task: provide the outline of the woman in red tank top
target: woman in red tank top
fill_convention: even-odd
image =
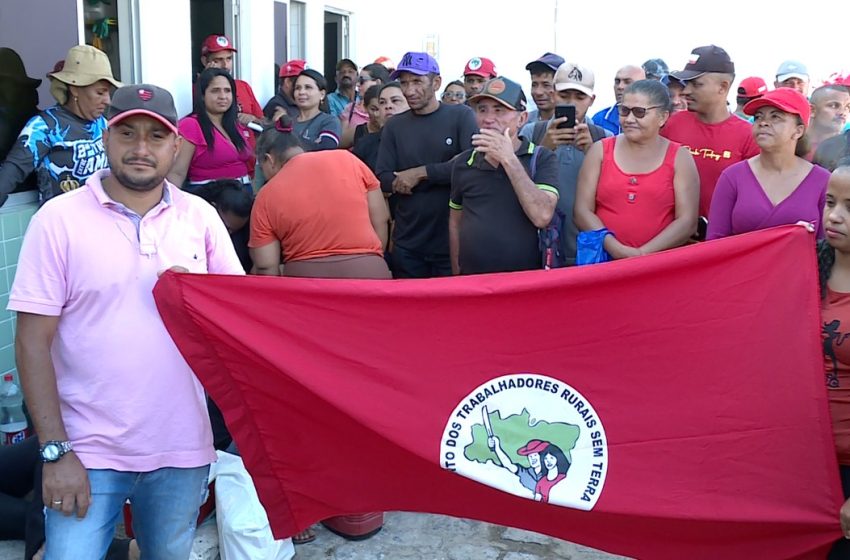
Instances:
[[[579,175],[574,216],[578,230],[588,231],[606,228],[613,234],[605,237],[604,248],[612,258],[617,259],[656,252],[683,245],[696,231],[699,195],[699,180],[694,161],[687,148],[661,137],[659,131],[670,115],[671,104],[667,88],[656,80],[641,80],[630,85],[619,108],[622,134],[594,144],[586,156]]]

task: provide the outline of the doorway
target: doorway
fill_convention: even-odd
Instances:
[[[225,24],[225,0],[190,0],[191,43],[193,76],[197,76],[203,69],[200,61],[202,41],[208,36],[214,34],[229,34]],[[236,40],[231,36],[231,40]]]
[[[325,11],[324,16],[324,75],[328,83],[328,92],[335,91],[337,86],[335,80],[336,70],[336,66],[339,60],[349,56],[349,29],[348,31],[349,15],[330,11]]]

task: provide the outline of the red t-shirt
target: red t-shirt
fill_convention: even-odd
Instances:
[[[752,135],[752,124],[734,115],[730,115],[725,121],[714,124],[707,124],[699,120],[695,112],[681,111],[671,115],[661,132],[662,136],[688,147],[694,158],[700,179],[700,215],[707,217],[715,186],[722,171],[734,163],[748,159],[758,154],[760,150]]]
[[[382,244],[371,223],[366,192],[380,188],[380,183],[368,167],[347,150],[326,150],[299,154],[291,160],[259,191],[252,211],[249,247],[261,247],[280,240],[283,262],[297,261],[337,255],[364,254],[383,255]]]
[[[614,150],[618,136],[602,140],[603,155],[596,195],[596,213],[607,229],[611,231],[619,242],[630,247],[640,247],[655,237],[673,221],[675,216],[675,199],[674,184],[676,155],[681,145],[675,142],[670,142],[662,164],[656,169],[648,173],[637,174],[624,172],[617,164],[614,157]]]
[[[822,303],[822,332],[824,355],[825,377],[839,464],[850,466],[850,293],[839,293],[827,288],[827,296]]]
[[[263,110],[256,98],[250,85],[246,81],[235,79],[236,89],[237,107],[239,113],[251,114],[259,119],[263,119]]]

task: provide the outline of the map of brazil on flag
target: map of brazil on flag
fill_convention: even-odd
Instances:
[[[790,225],[638,258],[580,268],[414,281],[339,280],[164,274],[154,290],[159,310],[178,347],[224,414],[278,539],[335,515],[394,510],[441,513],[527,529],[640,559],[745,559],[824,558],[832,542],[841,537],[837,516],[842,500],[824,380],[816,267],[812,237],[803,227]]]

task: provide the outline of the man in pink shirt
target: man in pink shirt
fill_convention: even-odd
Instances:
[[[661,132],[662,136],[688,147],[695,160],[700,179],[700,216],[707,217],[715,185],[722,171],[736,162],[751,158],[760,152],[752,136],[752,124],[731,114],[727,102],[731,86],[734,81],[735,65],[725,50],[715,45],[694,48],[684,70],[671,72],[671,76],[686,85],[683,92],[689,108],[671,115]]]
[[[32,220],[25,237],[8,308],[18,312],[16,356],[25,395],[41,445],[46,529],[46,559],[103,558],[111,539],[125,499],[133,503],[134,528],[143,557],[167,560],[186,560],[190,554],[198,508],[205,497],[209,464],[215,459],[203,389],[173,343],[158,314],[151,291],[160,273],[169,269],[201,273],[243,274],[226,230],[215,209],[200,198],[183,193],[164,179],[178,152],[177,113],[170,93],[158,87],[144,84],[120,88],[114,94],[108,116],[110,126],[103,139],[111,170],[98,171],[81,189],[45,204]]]

